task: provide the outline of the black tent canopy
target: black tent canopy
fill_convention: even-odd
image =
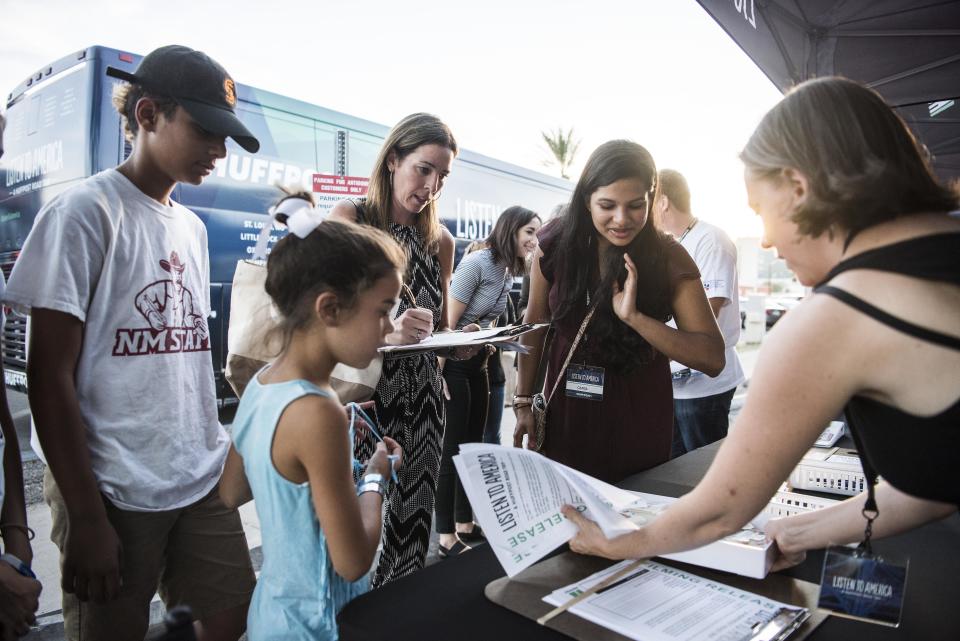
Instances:
[[[934,168],[945,179],[960,179],[960,2],[921,0],[697,0],[701,5],[751,58],[782,92],[811,77],[839,75],[862,82],[878,91],[901,115],[932,155]]]

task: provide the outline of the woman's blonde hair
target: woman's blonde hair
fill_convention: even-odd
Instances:
[[[448,126],[437,117],[426,113],[416,113],[403,118],[389,133],[378,155],[370,180],[365,207],[366,223],[389,232],[392,221],[390,215],[393,197],[392,175],[387,162],[391,153],[395,154],[396,161],[400,162],[408,155],[423,145],[433,144],[449,149],[456,155],[458,151],[458,146]],[[435,254],[438,250],[441,233],[441,227],[436,201],[429,201],[423,211],[418,214],[415,225],[428,251]]]
[[[927,212],[949,212],[959,205],[956,191],[940,183],[930,166],[928,156],[904,122],[875,91],[853,81],[838,77],[825,77],[804,82],[793,89],[765,115],[739,156],[749,171],[756,177],[779,179],[784,168],[797,168],[809,178],[810,193],[806,204],[791,216],[801,233],[814,237],[834,231],[846,236],[847,242],[863,229],[899,217]]]

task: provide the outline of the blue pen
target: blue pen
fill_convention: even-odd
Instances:
[[[351,408],[356,412],[360,414],[367,424],[373,436],[381,442],[383,442],[383,438],[377,431],[375,427],[375,423],[357,403],[350,403]],[[387,455],[391,465],[391,476],[392,480],[395,484],[399,483],[396,471],[396,463],[399,459],[399,455]]]
[[[396,464],[399,459],[399,455],[387,455],[391,465],[391,477],[394,483],[394,484],[398,484],[398,479],[396,471]]]

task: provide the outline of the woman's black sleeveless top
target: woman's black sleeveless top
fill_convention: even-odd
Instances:
[[[960,505],[960,370],[939,373],[955,381],[958,399],[949,407],[935,416],[917,416],[865,397],[854,396],[844,409],[848,424],[856,434],[862,450],[861,454],[883,478],[902,491],[918,497]],[[932,281],[945,282],[960,286],[960,233],[944,233],[904,241],[876,248],[842,261],[824,279],[825,284],[841,272],[857,269],[879,270]],[[822,284],[814,292],[830,295],[889,327],[927,342],[960,351],[960,338],[910,323],[889,314],[839,288]]]

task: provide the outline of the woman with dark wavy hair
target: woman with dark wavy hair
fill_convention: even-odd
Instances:
[[[593,312],[548,407],[546,432],[542,450],[549,458],[611,483],[669,460],[672,440],[672,388],[668,361],[672,359],[715,377],[724,367],[723,342],[691,258],[675,240],[658,232],[649,217],[657,186],[657,170],[652,157],[643,146],[627,141],[612,141],[600,146],[589,158],[565,214],[543,226],[531,273],[530,295],[525,322],[553,321],[546,359],[547,371],[544,394],[549,396],[578,333],[589,312]],[[514,444],[520,447],[526,434],[528,448],[536,443],[531,398],[543,341],[543,334],[524,337],[531,353],[520,357],[514,408],[518,416]],[[589,379],[593,383],[585,394],[576,383]],[[673,316],[678,330],[665,324]]]

